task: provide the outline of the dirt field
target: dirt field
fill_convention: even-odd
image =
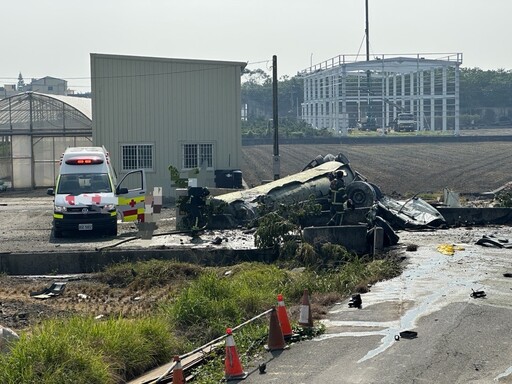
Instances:
[[[389,194],[396,192],[402,195],[442,191],[446,187],[458,193],[479,193],[493,190],[512,180],[510,169],[512,162],[512,141],[510,142],[498,142],[419,144],[357,145],[280,145],[281,176],[286,176],[299,171],[318,155],[343,153],[350,160],[352,168],[367,177],[369,181],[379,186],[384,193]],[[271,145],[243,147],[242,152],[244,164],[242,170],[244,179],[248,185],[258,185],[261,180],[271,180],[273,176],[272,159],[273,149]]]

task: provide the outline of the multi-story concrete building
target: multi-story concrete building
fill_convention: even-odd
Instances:
[[[331,129],[337,134],[346,135],[349,128],[360,127],[373,129],[390,127],[399,113],[412,113],[416,117],[416,130],[453,130],[457,135],[459,128],[459,68],[462,63],[462,53],[454,54],[420,54],[396,56],[384,55],[375,56],[373,60],[361,60],[355,55],[341,55],[306,69],[302,73],[304,80],[304,102],[302,106],[302,118],[315,127]]]

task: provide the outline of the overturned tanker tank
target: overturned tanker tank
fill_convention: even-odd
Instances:
[[[313,196],[324,208],[328,216],[328,200],[330,184],[330,176],[338,170],[344,170],[344,179],[348,198],[351,203],[344,220],[344,224],[358,224],[369,221],[374,224],[376,221],[387,228],[390,243],[396,243],[399,237],[393,236],[388,232],[397,229],[438,227],[444,224],[445,220],[439,212],[428,203],[417,197],[404,201],[397,201],[384,195],[377,186],[371,183],[362,175],[352,169],[346,156],[340,153],[336,156],[329,154],[325,156],[318,156],[313,160],[300,172],[266,184],[246,190],[242,190],[214,197],[210,200],[210,216],[208,226],[212,228],[232,228],[246,225],[258,217],[258,207],[263,204],[268,208],[281,204],[294,204],[306,201]],[[323,221],[324,226],[328,222],[324,219],[319,219]]]

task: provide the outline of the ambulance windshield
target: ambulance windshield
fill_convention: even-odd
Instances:
[[[92,174],[61,174],[57,190],[57,194],[68,194],[77,195],[87,193],[103,193],[112,192],[112,188],[107,174],[101,174],[96,173]]]

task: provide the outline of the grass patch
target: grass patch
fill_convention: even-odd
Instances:
[[[0,383],[43,383],[47,384],[74,383],[119,383],[136,377],[150,368],[168,361],[174,353],[183,352],[186,346],[172,335],[168,322],[160,317],[150,317],[136,320],[118,319],[109,319],[105,321],[98,321],[91,318],[74,317],[66,320],[49,320],[34,329],[30,335],[26,334],[13,347],[11,354],[0,356]]]
[[[107,267],[105,271],[98,275],[100,280],[112,287],[119,288],[125,288],[129,287],[133,290],[142,289],[147,289],[156,286],[165,286],[171,284],[175,284],[196,278],[201,273],[202,269],[200,266],[192,264],[174,261],[160,260],[150,260],[142,262],[115,264]]]
[[[152,261],[120,265],[108,269],[102,278],[114,285],[127,287],[146,286],[140,279],[148,279],[153,284],[168,287],[172,293],[162,300],[155,310],[139,319],[116,317],[101,321],[88,317],[73,317],[66,319],[44,321],[28,333],[24,333],[8,355],[0,356],[0,382],[9,384],[30,383],[59,384],[64,383],[113,384],[129,380],[154,367],[170,361],[173,355],[183,353],[225,334],[226,328],[234,327],[277,304],[277,294],[282,292],[289,307],[297,306],[305,288],[309,289],[313,305],[327,306],[369,284],[394,276],[400,272],[397,264],[390,260],[378,260],[367,262],[351,255],[349,260],[342,250],[330,245],[329,250],[337,261],[342,255],[345,261],[334,268],[283,269],[277,266],[258,263],[245,263],[230,267],[206,268],[176,262]],[[264,317],[236,332],[235,339],[244,366],[255,355],[259,354],[268,334],[268,318]],[[223,347],[195,376],[198,383],[218,382],[223,376]],[[184,281],[179,291],[171,288],[175,281]],[[290,317],[292,326],[296,326],[297,319]]]
[[[186,288],[174,299],[161,305],[163,311],[171,320],[175,327],[189,337],[201,342],[206,342],[224,334],[226,328],[235,326],[276,304],[275,298],[285,286],[289,279],[288,273],[274,266],[256,263],[245,263],[228,270],[224,269],[208,270]]]

